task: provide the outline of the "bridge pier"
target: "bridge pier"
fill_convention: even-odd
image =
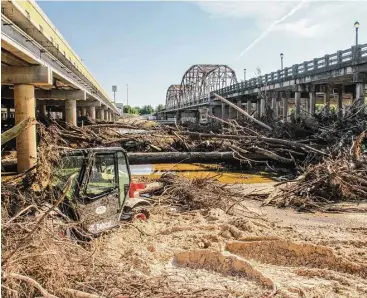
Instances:
[[[247,113],[251,115],[252,109],[252,103],[250,98],[248,98],[247,101]]]
[[[356,84],[356,96],[355,100],[358,105],[359,106],[360,106],[364,105],[365,97],[364,93],[365,87],[365,83],[360,82]]]
[[[283,122],[288,122],[288,103],[289,93],[287,92],[285,92],[283,99],[282,97],[282,102],[283,108],[282,106],[283,114]]]
[[[277,100],[278,95],[277,92],[272,92],[272,107],[273,115],[274,119],[277,119],[278,117]]]
[[[261,97],[263,98],[260,98],[260,115],[258,116],[262,117],[265,116],[265,98]]]
[[[309,110],[308,110],[310,115],[313,116],[315,115],[316,103],[316,95],[315,90],[313,85],[312,88],[310,92],[309,93]]]
[[[225,117],[225,103],[221,103],[221,119],[224,119]]]
[[[242,119],[242,115],[239,111],[235,111],[237,112],[237,118],[236,116],[237,120]],[[237,100],[237,106],[240,108],[242,108],[242,101],[241,100]]]
[[[47,106],[44,104],[43,103],[40,107],[40,113],[41,117],[46,118],[47,116]]]
[[[77,126],[77,122],[76,107],[76,100],[74,99],[66,99],[65,102],[65,118],[66,122],[70,125]]]
[[[35,165],[37,158],[36,135],[36,127],[37,126],[33,125],[25,131],[20,134],[16,137],[17,163],[17,168],[18,172],[22,172],[26,170]],[[14,87],[14,96],[15,118],[15,124],[17,124],[29,117],[35,118],[35,111],[36,107],[35,102],[35,94],[33,85],[17,84]]]
[[[1,66],[1,83],[5,85],[14,85],[14,91],[10,90],[8,91],[13,92],[10,97],[14,99],[15,125],[30,117],[36,118],[36,105],[35,86],[51,86],[53,81],[50,69],[46,66],[31,66],[27,67],[9,66]],[[16,137],[17,165],[17,169],[20,173],[35,165],[37,159],[36,136],[36,126],[32,125]],[[9,116],[10,106],[8,107],[7,115]]]
[[[301,115],[301,92],[297,90],[295,93],[295,112],[294,117],[295,115],[295,120],[298,121],[300,119]]]
[[[103,121],[104,119],[104,110],[102,109],[98,109],[98,119]]]
[[[232,107],[228,105],[228,115],[229,113],[228,117],[229,119],[233,119],[237,118],[237,110]]]
[[[96,111],[95,106],[90,106],[89,105],[88,110],[87,112],[89,117],[93,120],[95,120],[96,116]]]
[[[259,99],[257,99],[256,102],[256,117],[258,117],[258,119],[261,115],[261,103]]]
[[[324,97],[324,109],[327,114],[331,113],[330,112],[330,89],[329,85],[327,85],[325,86]]]
[[[84,117],[88,116],[87,115],[87,111],[86,107],[82,107],[81,110],[83,118]]]
[[[338,116],[341,117],[342,117],[344,112],[343,103],[344,86],[345,85],[341,85],[338,90]]]

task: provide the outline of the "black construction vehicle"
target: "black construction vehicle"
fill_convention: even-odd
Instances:
[[[141,198],[129,198],[129,192],[131,181],[131,177],[129,165],[126,152],[122,148],[112,147],[110,148],[102,148],[80,149],[68,151],[62,155],[60,166],[54,171],[54,179],[53,183],[55,191],[60,195],[68,179],[73,176],[72,185],[70,190],[66,195],[64,202],[61,203],[58,211],[69,218],[80,222],[83,229],[91,234],[96,235],[109,229],[119,225],[120,220],[127,220],[139,217],[144,219],[149,217],[149,213],[146,208],[150,205],[149,201]]]

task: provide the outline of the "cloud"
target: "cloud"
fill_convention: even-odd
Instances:
[[[314,37],[321,36],[327,32],[327,28],[326,27],[321,25],[322,24],[315,24],[311,25],[311,21],[309,19],[303,18],[305,19],[300,19],[296,21],[284,23],[276,25],[273,29],[273,31],[281,31],[295,35],[305,37],[311,38]]]
[[[230,1],[210,2],[204,1],[202,2],[197,2],[197,5],[204,11],[209,14],[213,17],[230,18],[250,18],[254,20],[256,24],[259,28],[263,29],[265,28],[288,12],[293,7],[297,4],[293,1],[236,1],[234,2]]]
[[[264,30],[246,49],[241,52],[237,59],[241,58],[243,55],[253,47],[260,41],[266,37],[269,32],[273,30],[276,26],[287,19],[299,10],[305,3],[305,1],[301,1],[303,2],[300,2],[284,15],[280,18],[271,23],[269,27]]]

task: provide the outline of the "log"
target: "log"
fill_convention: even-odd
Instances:
[[[1,145],[3,145],[12,139],[15,138],[21,133],[33,125],[37,123],[36,119],[31,117],[28,117],[13,127],[1,134]]]
[[[272,128],[264,123],[255,118],[239,107],[235,104],[222,97],[215,93],[213,93],[213,95],[225,103],[229,105],[233,108],[235,109],[245,116],[261,126],[271,131],[272,131]]]
[[[322,155],[328,155],[328,154],[324,152],[310,146],[306,144],[303,144],[299,142],[267,137],[261,136],[252,136],[230,135],[208,134],[203,133],[189,132],[181,132],[181,134],[186,135],[193,136],[199,138],[209,138],[228,139],[243,140],[248,139],[253,140],[257,139],[268,143],[285,145],[286,146],[301,149],[307,152],[308,151],[312,151],[316,153],[318,153]]]
[[[129,164],[141,164],[164,163],[174,163],[183,162],[187,163],[198,162],[212,162],[231,161],[235,160],[233,156],[233,152],[155,152],[151,153],[128,153]]]

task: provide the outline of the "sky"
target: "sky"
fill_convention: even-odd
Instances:
[[[39,1],[39,5],[85,64],[91,73],[113,99],[112,85],[117,85],[116,101],[127,104],[126,83],[129,90],[129,104],[135,106],[164,104],[167,90],[171,84],[180,84],[184,72],[194,64],[226,64],[235,70],[239,81],[243,79],[243,69],[246,69],[246,79],[254,77],[258,67],[263,74],[278,70],[280,66],[280,53],[284,53],[284,67],[288,66],[348,48],[355,44],[355,34],[354,21],[360,21],[359,43],[367,43],[367,1],[325,1],[308,0],[304,1],[201,1],[172,2],[140,1],[119,1],[107,2],[87,1],[75,2]]]

